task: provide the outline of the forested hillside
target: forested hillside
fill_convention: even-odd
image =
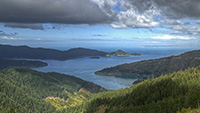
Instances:
[[[40,113],[38,112],[47,113],[51,113],[59,111],[58,107],[54,106],[55,104],[52,104],[49,100],[48,102],[48,97],[59,98],[65,101],[64,103],[69,105],[68,106],[74,105],[73,104],[74,100],[70,101],[69,100],[69,94],[73,94],[74,99],[81,97],[85,99],[88,96],[83,96],[89,93],[95,93],[103,91],[106,91],[103,88],[92,83],[88,82],[82,80],[72,76],[55,73],[43,73],[35,71],[28,69],[7,69],[9,70],[4,70],[0,71],[0,113],[8,113],[12,112],[21,113]],[[76,94],[77,91],[77,95],[74,95],[74,93]],[[60,105],[60,103],[56,104]],[[78,102],[77,105],[79,104]]]
[[[62,112],[70,113],[74,113],[73,111],[88,113],[174,113],[178,112],[185,113],[196,113],[199,111],[200,95],[200,66],[196,68],[191,68],[184,71],[180,71],[167,75],[163,75],[159,77],[150,80],[146,80],[129,88],[114,91],[110,91],[93,95],[90,99],[80,106],[67,109]]]
[[[175,72],[170,74],[162,75],[156,78],[148,79],[140,83],[134,85],[129,88],[112,91],[102,92],[103,91],[107,91],[101,87],[89,82],[84,81],[75,77],[56,73],[43,73],[28,69],[12,69],[4,70],[0,71],[0,113],[25,113],[36,113],[40,112],[45,113],[177,113],[194,113],[199,112],[200,94],[200,65],[199,67],[186,69],[185,71],[181,71]]]
[[[200,50],[196,50],[196,51],[187,52],[183,54],[177,56],[173,56],[164,58],[150,60],[146,60],[138,62],[128,64],[124,64],[108,68],[95,72],[95,74],[102,75],[106,75],[110,76],[111,75],[121,77],[129,77],[137,75],[152,76],[159,76],[162,74],[168,74],[177,71],[186,69],[190,67],[196,67],[200,65]]]
[[[35,61],[21,60],[12,60],[8,59],[10,60],[6,59],[0,59],[0,69],[4,69],[15,68],[30,68],[41,67],[49,65],[48,64],[40,61]]]

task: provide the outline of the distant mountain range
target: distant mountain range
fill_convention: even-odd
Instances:
[[[36,59],[43,59],[60,60],[65,60],[77,58],[92,56],[105,56],[107,53],[100,51],[91,49],[81,48],[76,48],[70,49],[66,51],[62,51],[53,49],[39,48],[33,48],[26,46],[16,46],[4,45],[0,45],[0,49],[1,55],[0,53],[0,58],[19,58]]]
[[[136,75],[155,76],[159,76],[162,74],[166,74],[181,70],[183,70],[189,67],[196,67],[200,65],[200,50],[196,50],[196,51],[187,52],[183,54],[176,56],[167,57],[154,60],[146,60],[138,62],[128,64],[124,64],[108,68],[95,72],[95,74],[102,75],[111,75],[121,77],[130,77]]]

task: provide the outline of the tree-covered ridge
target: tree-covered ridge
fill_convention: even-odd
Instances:
[[[20,60],[12,60],[8,59],[10,60],[6,59],[0,59],[0,69],[4,69],[15,68],[30,68],[41,67],[49,65],[48,64],[40,61],[34,61]]]
[[[67,75],[55,73],[43,73],[28,69],[7,69],[9,70],[4,70],[0,71],[0,113],[4,113],[12,111],[14,111],[18,113],[36,113],[40,112],[47,113],[51,113],[56,112],[56,108],[49,103],[45,101],[46,96],[47,97],[57,97],[62,98],[66,100],[68,97],[66,93],[66,91],[70,92],[71,93],[77,92],[82,88],[83,88],[92,93],[100,92],[101,91],[106,91],[103,88],[92,83],[84,81],[75,77]]]
[[[44,59],[61,60],[65,60],[77,58],[92,56],[104,56],[107,54],[104,52],[100,51],[91,49],[81,48],[75,48],[64,51],[57,50],[53,49],[39,48],[33,48],[26,46],[19,46],[1,45],[0,43],[0,52],[1,50],[0,58],[19,58],[36,59]]]
[[[114,67],[106,68],[102,70],[95,72],[95,74],[102,75],[111,75],[121,77],[140,75],[151,76],[159,76],[162,74],[168,74],[177,71],[186,69],[190,67],[196,67],[200,65],[200,50],[196,50],[196,51],[187,52],[183,54],[176,56],[167,57],[154,60],[146,60],[138,62],[128,64],[124,64],[120,65]]]
[[[199,111],[198,109],[200,101],[200,65],[199,67],[187,69],[184,71],[180,71],[167,75],[163,75],[157,78],[149,79],[144,81],[129,88],[114,91],[110,91],[101,93],[94,95],[86,102],[80,106],[74,108],[68,109],[64,112],[71,113],[75,113],[71,111],[77,111],[77,113],[83,112],[86,113],[142,113],[174,113],[178,112],[187,113],[193,113],[193,111]]]

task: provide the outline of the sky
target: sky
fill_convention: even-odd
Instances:
[[[160,47],[183,48],[200,48],[200,0],[0,0],[0,44],[19,45],[27,45],[33,47],[63,48],[84,47],[90,48],[101,47]]]

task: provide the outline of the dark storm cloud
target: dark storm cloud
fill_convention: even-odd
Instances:
[[[69,24],[108,24],[115,28],[131,28],[129,27],[136,28],[147,28],[152,27],[163,26],[163,24],[168,25],[173,25],[180,24],[178,20],[183,19],[200,19],[200,0],[0,0],[0,22],[9,23],[46,23]],[[117,4],[121,4],[117,12],[113,10]],[[27,28],[20,25],[16,25],[22,28]],[[29,27],[31,28],[31,24]]]
[[[18,28],[27,28],[25,29],[29,28],[27,29],[40,30],[44,30],[43,26],[40,24],[28,24],[22,23],[24,24],[20,23],[7,23],[3,26],[5,27]]]
[[[200,18],[200,0],[153,0],[161,10],[164,14],[170,18],[178,18],[176,19],[183,18]]]
[[[128,3],[126,4],[130,4],[133,6],[127,5],[125,6],[128,7],[124,9],[134,8],[137,12],[142,13],[143,13],[148,10],[151,11],[149,10],[157,9],[155,10],[160,11],[162,16],[165,16],[171,19],[172,18],[178,19],[183,18],[200,18],[200,0],[124,0]]]
[[[54,23],[75,24],[89,24],[106,23],[110,19],[98,6],[98,5],[93,2],[89,0],[0,0],[0,21],[3,22],[24,23]]]
[[[154,24],[168,30],[164,30],[160,29],[159,31],[153,31],[150,29],[151,32],[161,34],[167,34],[175,36],[184,36],[195,37],[199,37],[200,33],[199,26],[198,22],[200,18],[200,0],[123,0],[123,10],[127,12],[129,12],[123,17],[125,17],[122,21],[122,23],[126,26],[131,26],[136,28],[139,27],[144,24],[146,19],[146,25],[141,27],[152,28],[151,23],[156,22],[160,24]],[[129,16],[130,12],[131,12],[136,15]],[[131,18],[133,18],[128,22],[125,21]],[[118,17],[122,18],[122,15]],[[135,20],[133,17],[136,16]],[[139,19],[139,20],[136,19],[140,18]]]

